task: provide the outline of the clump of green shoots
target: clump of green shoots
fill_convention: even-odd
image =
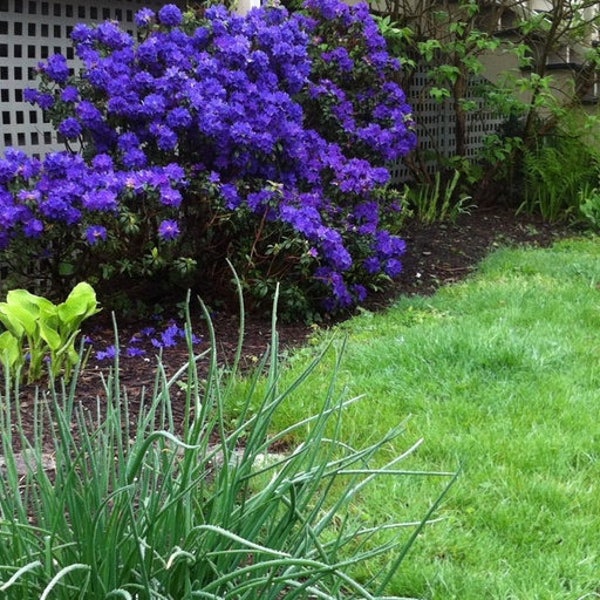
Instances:
[[[208,599],[381,598],[389,578],[405,556],[410,545],[437,506],[439,499],[420,523],[384,523],[374,527],[348,518],[348,508],[354,497],[376,478],[407,476],[397,465],[408,453],[383,462],[377,455],[404,431],[401,423],[371,445],[357,450],[343,443],[339,435],[343,410],[358,399],[338,399],[334,386],[339,360],[319,412],[281,431],[272,431],[272,417],[282,403],[309,377],[322,358],[316,358],[292,383],[281,390],[275,327],[270,351],[246,385],[242,403],[235,397],[240,388],[236,373],[242,338],[234,365],[227,372],[218,366],[214,332],[211,328],[212,349],[194,356],[188,313],[187,322],[189,361],[169,378],[159,360],[153,394],[144,400],[136,422],[131,424],[127,398],[119,384],[118,358],[104,385],[105,396],[91,409],[78,401],[79,364],[70,383],[51,386],[35,403],[36,430],[31,440],[11,418],[11,404],[19,415],[19,383],[6,380],[0,424],[3,465],[0,471],[0,591],[6,599],[36,598],[57,600],[79,598],[165,599],[200,598]],[[360,582],[350,574],[352,567],[368,560],[379,566]],[[184,422],[177,425],[173,406],[176,391],[185,390]],[[272,448],[285,440],[295,440],[286,453],[272,453]],[[226,407],[234,403],[242,408],[237,419],[226,418]],[[209,375],[199,380],[198,361],[209,361]],[[51,428],[52,447],[44,448],[41,433]],[[413,528],[407,539],[393,533],[406,526]],[[15,442],[23,449],[16,453]]]
[[[460,178],[460,172],[455,170],[452,177],[444,181],[439,171],[435,173],[433,183],[423,183],[410,186],[406,184],[404,188],[404,204],[420,222],[427,224],[446,221],[455,222],[460,215],[469,213],[473,206],[468,204],[472,198],[464,193],[458,193],[457,189]]]

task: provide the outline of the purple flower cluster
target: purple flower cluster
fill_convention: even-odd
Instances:
[[[148,353],[144,347],[149,342],[153,348],[160,349],[174,347],[183,342],[186,338],[186,333],[184,328],[179,325],[176,321],[170,320],[161,330],[154,327],[145,327],[133,335],[129,340],[128,344],[124,349],[124,356],[128,358],[143,357]],[[103,350],[96,351],[95,356],[97,360],[113,360],[117,354],[117,350],[115,345],[110,345]],[[191,340],[194,345],[202,343],[202,338],[192,334]],[[93,343],[91,339],[88,343]]]
[[[369,12],[367,4],[362,3],[351,7],[334,0],[307,0],[305,5],[317,24],[312,34],[323,42],[334,30],[336,47],[322,49],[325,44],[311,45],[313,68],[306,107],[311,125],[329,140],[339,143],[348,155],[367,159],[371,162],[382,164],[399,159],[415,147],[416,141],[410,106],[406,102],[405,94],[393,78],[400,66],[397,60],[388,54],[385,42]]]
[[[112,21],[94,27],[81,24],[74,28],[72,38],[83,67],[81,79],[70,78],[63,57],[53,57],[39,67],[43,78],[41,89],[28,92],[27,98],[47,110],[59,131],[69,140],[83,140],[82,157],[66,153],[52,154],[41,162],[10,151],[0,163],[0,243],[5,248],[15,236],[38,237],[55,222],[81,228],[80,238],[93,247],[123,238],[116,227],[136,222],[156,234],[143,236],[148,249],[157,239],[175,243],[189,227],[198,211],[196,203],[207,200],[223,214],[244,210],[269,227],[285,226],[308,241],[314,277],[329,289],[328,309],[336,309],[363,300],[367,281],[378,274],[396,275],[404,247],[401,240],[380,228],[380,190],[390,178],[385,164],[406,154],[416,145],[410,113],[402,91],[392,79],[399,66],[387,53],[384,41],[365,3],[350,7],[338,0],[306,0],[306,13],[289,15],[284,8],[263,7],[241,17],[220,6],[211,6],[194,29],[183,28],[181,10],[169,3],[156,14],[147,8],[136,13],[136,25],[148,30],[139,43]],[[201,199],[185,188],[190,183],[203,190]]]
[[[147,199],[152,192],[159,200],[156,204],[167,210],[181,201],[178,187],[184,187],[184,171],[178,165],[172,164],[136,170],[115,169],[111,157],[103,154],[97,155],[91,163],[86,162],[81,156],[67,152],[51,153],[42,160],[30,157],[20,151],[8,149],[0,163],[0,248],[5,249],[14,238],[21,234],[28,238],[37,238],[56,224],[66,224],[69,228],[80,227],[82,237],[91,247],[107,240],[108,231],[103,222],[111,223],[119,210],[120,204],[125,197],[132,199]],[[177,235],[177,225],[169,227],[166,220],[156,227],[158,236],[168,241]]]

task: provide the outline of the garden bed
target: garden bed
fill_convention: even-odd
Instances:
[[[493,208],[477,210],[461,216],[457,222],[426,225],[415,223],[409,226],[405,235],[407,246],[402,276],[384,292],[372,296],[363,307],[373,311],[383,310],[401,295],[432,294],[441,286],[454,283],[468,276],[487,253],[500,246],[526,244],[545,246],[574,231],[563,225],[543,223],[539,218],[521,215],[516,217],[511,210]],[[93,339],[93,347],[82,371],[78,387],[78,398],[85,404],[95,408],[97,397],[104,398],[103,382],[113,361],[109,359],[98,359],[97,354],[115,342],[109,314],[101,313],[88,322],[85,333]],[[120,357],[119,379],[129,398],[130,423],[134,423],[145,390],[146,397],[151,393],[155,380],[157,351],[149,337],[141,340],[137,347],[145,352],[144,356]],[[245,333],[241,365],[242,369],[250,370],[257,364],[269,345],[271,332],[270,316],[249,314],[245,318]],[[225,364],[232,363],[237,347],[240,322],[238,314],[226,311],[217,311],[212,313],[220,360]],[[280,347],[284,352],[304,344],[315,331],[315,325],[297,322],[293,323],[278,323]],[[162,361],[168,375],[175,373],[187,360],[188,353],[185,343],[181,341],[174,346],[162,348]],[[35,398],[34,385],[23,388],[21,418],[23,430],[28,433],[32,431],[33,405]],[[122,322],[117,314],[119,333],[122,345],[149,325],[157,326],[155,321]],[[199,353],[208,347],[206,326],[199,309],[195,308],[192,315],[194,333],[202,339],[196,348]],[[183,401],[179,404],[176,397],[173,408],[175,416],[183,417]],[[206,368],[207,359],[199,362],[200,373]],[[336,321],[320,323],[319,327],[328,327]],[[182,400],[185,392],[177,391]]]

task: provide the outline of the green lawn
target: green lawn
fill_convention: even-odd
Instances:
[[[392,456],[424,437],[424,443],[402,466],[409,469],[460,470],[460,475],[437,514],[445,519],[427,526],[391,583],[388,593],[401,596],[437,599],[563,599],[600,598],[600,239],[563,241],[550,249],[500,250],[484,262],[474,278],[439,291],[433,298],[404,298],[384,314],[364,314],[341,325],[335,335],[338,340],[348,337],[339,383],[347,387],[346,395],[367,395],[348,413],[342,429],[345,441],[358,446],[377,437],[410,415],[402,445],[389,450]],[[411,520],[423,515],[446,483],[443,479],[414,476],[389,477],[361,495],[352,508],[357,520],[384,524],[389,518]],[[332,364],[327,359],[304,387],[295,394],[279,415],[279,426],[285,426],[318,409]],[[292,373],[306,363],[314,348],[302,349],[290,359]]]

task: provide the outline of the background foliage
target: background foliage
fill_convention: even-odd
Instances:
[[[549,176],[531,177],[532,171],[545,173],[550,146],[561,154],[565,173],[575,172],[582,177],[582,190],[591,178],[596,178],[598,121],[594,83],[597,79],[600,53],[595,42],[600,21],[596,2],[553,0],[545,3],[545,11],[532,11],[527,1],[476,2],[469,0],[442,4],[409,0],[373,1],[370,6],[380,15],[379,23],[392,51],[403,58],[402,84],[415,108],[420,137],[429,141],[432,149],[417,149],[407,160],[413,180],[419,184],[434,185],[434,172],[449,173],[448,179],[456,169],[461,173],[461,184],[456,191],[456,199],[466,192],[478,203],[503,203],[518,209],[522,204],[552,220],[581,217],[577,190],[569,190],[557,204],[556,189],[548,188]],[[422,98],[432,99],[451,112],[455,144],[450,152],[446,151],[440,135],[418,116]],[[496,131],[489,134],[481,149],[468,151],[470,136],[477,136],[478,114],[493,111],[503,121]],[[416,71],[426,71],[426,84],[422,89],[412,85]],[[476,78],[475,101],[469,93]],[[590,156],[582,164],[582,153]]]

